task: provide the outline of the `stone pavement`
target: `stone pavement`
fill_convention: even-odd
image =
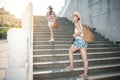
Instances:
[[[0,80],[2,80],[2,79],[5,75],[5,70],[7,67],[7,41],[5,40],[0,40]]]

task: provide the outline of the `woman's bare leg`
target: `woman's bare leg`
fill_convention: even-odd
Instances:
[[[73,53],[79,49],[77,48],[76,47],[72,45],[69,50],[69,56],[70,66],[69,67],[73,69]]]
[[[84,73],[82,75],[87,77],[88,69],[88,62],[87,55],[86,48],[82,48],[80,49],[82,57],[84,64]]]
[[[49,27],[50,31],[50,39],[54,39],[53,28],[52,26]]]

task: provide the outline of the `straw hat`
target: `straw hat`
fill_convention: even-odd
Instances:
[[[80,16],[79,12],[75,12],[77,11],[73,12],[71,16],[76,15],[80,18]]]
[[[48,5],[48,9],[52,9],[54,8],[50,5],[49,7]]]

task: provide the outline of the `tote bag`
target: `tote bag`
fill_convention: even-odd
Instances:
[[[56,20],[54,23],[54,28],[58,28],[58,22]]]
[[[82,24],[84,33],[84,35],[83,39],[88,43],[92,43],[95,39],[93,34],[87,26],[86,24]]]

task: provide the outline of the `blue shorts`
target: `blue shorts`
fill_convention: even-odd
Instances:
[[[87,48],[87,44],[84,40],[83,38],[75,38],[75,40],[73,44],[75,47],[80,48]]]

